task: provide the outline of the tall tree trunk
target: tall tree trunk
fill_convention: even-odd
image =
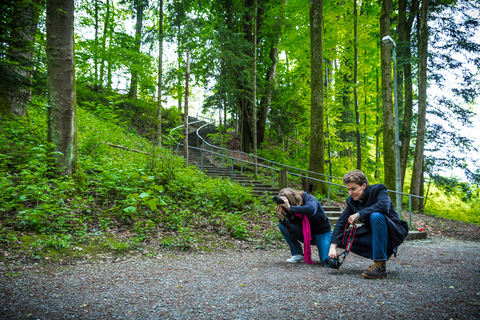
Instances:
[[[310,147],[309,170],[324,175],[324,149],[323,100],[323,62],[322,35],[323,13],[323,0],[310,0],[310,18],[311,62],[311,104]],[[314,181],[312,191],[316,190],[321,194],[326,193],[326,184]],[[325,178],[322,176],[311,174],[311,177],[323,179]]]
[[[78,161],[78,155],[75,96],[74,49],[74,0],[47,0],[46,26],[47,36],[47,74],[48,98],[48,124],[47,139],[54,144],[55,157],[62,174],[67,175],[75,173],[77,169]]]
[[[190,51],[191,50],[187,49],[186,56],[186,63],[185,86],[185,94],[184,117],[184,126],[183,130],[184,138],[184,158],[187,164],[189,161],[189,156],[188,158],[189,153],[188,148],[188,126],[189,112],[188,105],[189,89],[190,67]]]
[[[381,46],[381,59],[382,81],[382,94],[383,116],[383,140],[384,162],[384,168],[385,174],[384,179],[384,183],[389,190],[395,190],[396,183],[395,168],[395,142],[393,116],[392,91],[391,48],[382,41]],[[383,0],[380,18],[380,40],[385,36],[390,35],[390,18],[392,6],[392,0]],[[391,199],[396,198],[391,195]]]
[[[94,0],[94,17],[95,21],[94,30],[94,37],[95,37],[93,49],[94,63],[94,86],[97,90],[98,86],[98,58],[99,36],[99,31],[98,33],[99,27],[99,23],[98,10],[99,12],[98,4],[98,0]]]
[[[110,17],[110,0],[106,0],[106,12],[104,22],[104,27],[102,37],[102,45],[101,50],[102,54],[100,58],[100,59],[99,83],[100,87],[103,87],[104,79],[105,59],[107,51],[106,45],[109,33]]]
[[[241,132],[241,142],[242,152],[251,153],[253,146],[253,122],[252,124],[253,115],[252,111],[253,107],[253,103],[252,99],[253,95],[251,82],[240,80],[238,84],[239,89],[242,91],[242,95],[239,99],[241,114],[240,112]],[[243,29],[245,41],[252,45],[245,52],[244,54],[252,59],[254,58],[253,51],[254,36],[252,32],[252,10],[246,9],[243,18]],[[254,4],[254,0],[244,0],[244,8],[253,8]],[[245,66],[250,66],[250,63]],[[248,71],[251,75],[250,70]]]
[[[257,106],[256,102],[257,98],[257,84],[256,86],[257,70],[256,66],[257,60],[257,4],[257,0],[255,0],[254,13],[254,18],[253,16],[254,24],[254,29],[253,33],[254,37],[253,42],[254,47],[253,52],[253,67],[252,86],[253,96],[252,100],[253,106],[253,112],[252,110],[253,117],[252,121],[253,127],[253,151],[255,158],[254,157],[255,167],[255,176],[257,173],[257,165],[256,167],[257,159],[257,142],[258,144],[257,137]]]
[[[106,86],[110,91],[112,87],[112,64],[110,60],[108,58],[107,61],[107,86]],[[107,29],[108,31],[108,35],[109,39],[112,39],[113,35],[114,28],[113,23],[109,23],[109,25]],[[111,10],[114,14],[115,10],[114,4],[112,1],[111,6]],[[110,44],[108,50],[106,49],[108,52],[110,49]]]
[[[28,109],[28,104],[31,99],[31,88],[32,68],[27,67],[32,63],[34,52],[34,44],[38,21],[39,17],[41,0],[34,0],[30,1],[24,1],[21,5],[16,21],[18,27],[11,29],[11,38],[17,40],[22,39],[24,43],[21,49],[14,46],[9,46],[9,55],[16,64],[13,70],[19,77],[22,84],[19,89],[13,90],[6,90],[2,94],[7,101],[12,114],[20,116],[27,115]]]
[[[402,191],[404,187],[405,177],[411,138],[411,131],[413,111],[412,59],[411,52],[411,32],[414,19],[418,10],[418,1],[414,0],[409,11],[410,13],[407,20],[407,7],[406,0],[399,0],[399,28],[400,44],[399,42],[400,51],[398,49],[400,65],[399,69],[403,68],[405,90],[404,109],[404,114],[401,127],[400,138],[401,143],[400,156],[401,175]]]
[[[380,160],[380,148],[379,137],[380,133],[379,126],[379,115],[380,103],[379,99],[380,95],[379,81],[378,68],[376,70],[376,124],[376,135],[375,133],[376,138],[375,159],[375,173],[374,175],[375,179],[379,179],[379,164],[378,164]]]
[[[258,114],[258,134],[257,136],[259,145],[263,143],[265,139],[266,121],[272,98],[273,92],[276,86],[276,69],[278,62],[278,55],[280,40],[282,25],[280,25],[275,39],[273,39],[270,49],[269,56],[271,63],[267,71],[266,78],[266,84],[265,93],[262,97]],[[286,4],[286,0],[284,0],[281,9],[281,18],[278,20],[284,21],[284,8]]]
[[[328,174],[331,178],[333,174],[332,165],[332,156],[330,138],[330,124],[329,117],[328,104],[329,103],[325,104],[325,108],[326,128],[325,137],[327,140],[327,154],[328,158],[327,160],[329,169]],[[332,74],[333,68],[333,62],[330,60],[326,59],[327,65],[325,69],[325,92],[326,90],[325,96],[328,100],[328,97],[330,89],[330,78]]]
[[[420,27],[419,44],[419,64],[418,97],[418,114],[417,135],[415,147],[414,161],[413,168],[410,194],[422,196],[422,187],[424,179],[423,174],[423,158],[425,138],[426,128],[427,86],[427,71],[428,49],[428,0],[421,0],[421,4],[420,19],[419,23]],[[418,198],[413,198],[412,203],[413,210],[423,210],[422,203]]]
[[[142,33],[143,22],[144,6],[144,0],[135,0],[136,14],[136,20],[135,39],[136,51],[140,52]],[[131,70],[131,82],[130,87],[129,96],[135,100],[137,99],[138,81],[138,74],[136,70]]]
[[[163,84],[162,80],[163,74],[163,18],[163,0],[159,0],[159,22],[158,26],[159,36],[159,56],[158,71],[157,94],[157,117],[158,121],[157,132],[157,145],[163,145],[161,140],[162,136],[162,94]]]
[[[178,109],[181,113],[182,107],[183,93],[181,81],[182,81],[181,71],[181,50],[179,49],[181,46],[180,27],[178,28],[177,39],[177,67],[178,65],[177,73],[178,75],[177,96]]]
[[[357,34],[357,2],[358,1],[354,0],[354,88],[354,101],[355,107],[356,129],[356,142],[357,164],[357,170],[361,170],[361,148],[360,125],[360,118],[358,100],[357,84],[358,80],[357,81],[358,73],[358,54],[357,41],[358,43]]]

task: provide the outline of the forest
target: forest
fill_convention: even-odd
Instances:
[[[252,241],[262,248],[280,237],[271,205],[253,196],[251,190],[225,179],[212,179],[188,164],[188,156],[171,153],[178,141],[188,145],[187,121],[193,116],[215,123],[216,131],[208,137],[219,146],[308,171],[311,178],[332,179],[356,168],[365,172],[371,183],[384,183],[389,190],[415,195],[411,204],[415,211],[480,225],[478,140],[466,133],[478,116],[480,91],[480,3],[466,0],[194,0],[5,0],[0,3],[0,203],[0,247],[24,251],[34,260],[43,252],[89,245],[91,250],[109,249],[120,253],[138,249],[154,256],[142,244],[156,242],[160,247],[199,248],[215,245],[204,240],[213,236]],[[326,197],[327,183],[309,179],[308,189],[320,200]],[[346,191],[338,187],[333,196],[336,201],[345,201]],[[182,126],[183,132],[172,133],[172,129]],[[407,208],[408,196],[399,200]]]

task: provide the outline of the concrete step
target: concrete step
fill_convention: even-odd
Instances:
[[[332,212],[340,212],[343,210],[339,207],[335,206],[322,205],[322,207],[327,213],[327,211]]]
[[[325,210],[326,215],[329,217],[340,217],[342,213],[341,211],[327,211]]]
[[[406,239],[407,240],[419,240],[426,239],[427,237],[427,232],[421,231],[411,230],[413,231],[409,231],[409,233]]]

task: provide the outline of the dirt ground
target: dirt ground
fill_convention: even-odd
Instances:
[[[94,260],[73,262],[66,265],[55,264],[51,265],[13,264],[0,267],[0,319],[316,319],[320,318],[333,319],[480,319],[480,255],[479,226],[464,224],[437,218],[414,215],[415,223],[430,232],[427,240],[408,241],[400,246],[398,255],[387,263],[388,279],[369,280],[360,275],[370,265],[370,261],[351,253],[339,270],[304,264],[289,264],[284,261],[289,257],[287,247],[257,250],[241,245],[242,249],[226,249],[211,253],[163,251],[151,258],[134,255],[119,259],[106,254]]]

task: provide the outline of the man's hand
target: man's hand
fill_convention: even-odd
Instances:
[[[337,244],[332,243],[330,246],[330,248],[329,252],[328,257],[332,259],[338,258],[337,248]]]
[[[350,216],[349,215],[348,222],[353,225],[356,221],[360,219],[360,215],[358,212],[354,214]]]

